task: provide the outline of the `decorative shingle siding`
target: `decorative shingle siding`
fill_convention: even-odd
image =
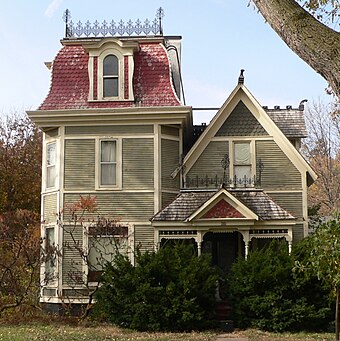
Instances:
[[[56,222],[57,218],[58,209],[57,206],[57,193],[52,193],[54,194],[45,194],[43,197],[43,219],[44,223],[48,224],[49,223]]]
[[[302,219],[303,215],[302,200],[302,193],[296,193],[298,192],[291,193],[287,192],[283,192],[281,193],[269,193],[269,196],[283,208],[296,217]]]
[[[127,139],[123,139],[123,188],[128,189],[139,188],[150,189],[154,189],[154,146],[153,139],[134,139],[131,138]]]
[[[89,216],[96,217],[99,215],[109,219],[117,219],[123,222],[144,222],[149,220],[154,213],[154,193],[116,192],[102,192],[95,193],[98,210]],[[80,195],[86,196],[86,193],[75,194],[67,193],[64,195],[65,205],[76,203],[79,199]]]
[[[153,125],[116,125],[118,126],[110,125],[103,126],[73,126],[65,127],[65,135],[87,135],[85,136],[93,135],[107,135],[111,136],[125,134],[144,134],[153,133]]]
[[[228,154],[229,145],[228,141],[211,141],[208,145],[204,151],[201,154],[193,166],[188,173],[187,176],[192,182],[197,177],[202,178],[206,177],[211,178],[217,177],[222,179],[224,171],[222,167],[221,162],[225,154]],[[226,176],[229,177],[229,167],[226,170]],[[211,188],[216,188],[216,184],[211,184]]]
[[[114,108],[133,107],[136,105],[134,101],[88,101],[89,89],[89,78],[88,67],[89,55],[84,49],[82,45],[66,45],[60,50],[52,64],[52,79],[49,93],[44,101],[38,110],[87,109],[92,108]],[[134,54],[134,65],[133,86],[134,96],[138,101],[138,105],[143,107],[158,106],[180,106],[181,104],[174,90],[170,72],[170,64],[166,50],[162,44],[158,43],[140,43],[140,50]],[[98,95],[94,93],[94,99]],[[96,79],[93,84],[97,84]]]
[[[83,284],[83,263],[80,252],[83,248],[83,227],[79,226],[74,227],[65,225],[63,228],[63,247],[62,252],[63,256],[62,265],[62,273],[63,285],[76,285]]]
[[[154,236],[154,230],[152,226],[135,226],[135,232],[134,236],[135,240],[135,248],[139,248],[142,252],[148,251],[152,251],[155,249]]]
[[[173,179],[171,176],[172,172],[178,167],[179,163],[179,142],[177,141],[169,140],[165,139],[161,139],[161,181],[163,189],[179,189],[180,183],[179,174]]]
[[[264,167],[261,178],[261,187],[266,190],[283,189],[285,190],[290,189],[302,189],[302,180],[301,175],[297,168],[293,164],[274,141],[256,141],[256,157],[258,161],[260,158],[263,163]],[[256,174],[259,174],[258,169]]]
[[[242,101],[240,101],[216,134],[216,136],[258,136],[269,135],[265,130],[244,104]]]
[[[71,140],[65,140],[65,160],[64,179],[64,183],[65,189],[78,189],[95,190],[95,139],[73,139]]]

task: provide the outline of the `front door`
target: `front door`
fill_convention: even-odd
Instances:
[[[221,233],[217,233],[209,232],[204,235],[202,246],[202,253],[210,253],[212,257],[212,263],[217,266],[221,269],[227,274],[230,270],[232,265],[239,256],[244,257],[244,244],[242,236],[239,232]]]

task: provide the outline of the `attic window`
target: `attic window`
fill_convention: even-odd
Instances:
[[[118,97],[119,79],[119,65],[118,58],[114,55],[109,55],[104,58],[103,65],[103,96],[104,98],[111,97]]]

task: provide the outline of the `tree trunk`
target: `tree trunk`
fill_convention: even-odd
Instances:
[[[325,79],[327,80],[335,95],[340,99],[340,34],[325,25],[321,23],[300,6],[295,0],[252,0],[265,19],[287,45],[293,51]]]

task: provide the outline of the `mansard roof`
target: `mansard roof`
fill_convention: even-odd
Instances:
[[[176,199],[154,216],[151,220],[154,221],[185,221],[203,206],[209,200],[220,191],[226,191],[224,188],[217,191],[183,191],[175,198]],[[289,219],[294,219],[294,216],[282,208],[267,194],[261,190],[242,190],[237,189],[233,190],[228,190],[229,193],[255,214],[258,216],[258,220],[263,221]]]
[[[133,87],[135,98],[138,98],[138,105],[133,101],[88,101],[89,91],[89,72],[88,67],[89,55],[83,45],[78,42],[65,44],[60,50],[52,64],[52,74],[50,88],[48,95],[40,106],[39,110],[87,109],[96,108],[114,108],[131,107],[180,106],[181,104],[175,92],[172,82],[170,68],[170,64],[167,52],[163,44],[159,42],[146,40],[139,42],[139,51],[135,52],[134,57],[134,64]]]

